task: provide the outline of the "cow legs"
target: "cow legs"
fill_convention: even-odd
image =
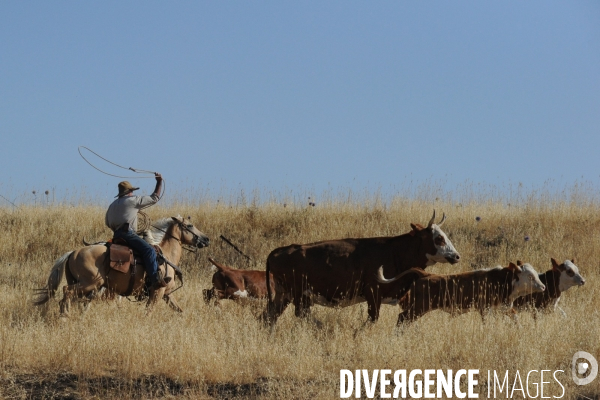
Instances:
[[[420,316],[424,314],[424,310],[421,309],[414,304],[410,305],[408,301],[405,304],[406,308],[403,308],[403,311],[399,315],[397,323],[397,326],[399,326],[406,322],[412,322],[416,320]],[[411,299],[406,299],[409,300]]]
[[[209,305],[213,302],[215,306],[219,305],[219,299],[222,298],[218,295],[220,291],[213,287],[214,288],[208,289],[204,289],[203,292],[203,297],[206,304]]]
[[[270,325],[274,325],[279,317],[285,310],[291,301],[290,299],[282,294],[281,291],[276,292],[274,300],[268,302],[266,311],[263,315],[263,320]]]
[[[311,299],[306,296],[302,295],[303,296],[295,296],[294,299],[295,313],[296,317],[300,318],[304,318],[310,316]]]
[[[365,289],[368,290],[366,297],[366,299],[368,306],[368,321],[372,322],[376,322],[378,320],[380,311],[381,303],[381,296],[376,293],[376,289]]]
[[[409,320],[408,310],[404,310],[403,312],[399,314],[398,320],[397,322],[397,326],[401,326],[405,321]]]

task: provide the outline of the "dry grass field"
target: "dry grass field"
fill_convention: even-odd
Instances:
[[[600,357],[600,316],[597,305],[600,292],[600,205],[578,201],[556,202],[533,201],[511,206],[490,199],[462,204],[456,202],[395,200],[387,204],[335,201],[316,205],[276,204],[233,206],[213,202],[197,205],[156,206],[147,211],[153,219],[175,215],[191,216],[193,223],[213,240],[210,246],[195,253],[185,253],[180,265],[185,273],[185,286],[174,294],[185,311],[178,315],[161,302],[148,317],[143,304],[128,301],[94,302],[85,313],[75,308],[67,322],[58,319],[59,294],[44,307],[33,307],[34,289],[44,286],[53,262],[64,253],[81,246],[81,239],[100,240],[111,238],[104,225],[104,208],[90,205],[50,205],[0,209],[0,397],[14,399],[44,398],[95,399],[153,398],[186,398],[331,399],[340,397],[340,370],[372,369],[479,369],[480,398],[487,398],[486,371],[510,372],[511,383],[518,369],[524,382],[528,370],[564,370],[558,375],[564,387],[564,399],[600,398],[600,377],[587,386],[576,386],[571,379],[571,357],[581,349]],[[518,326],[500,312],[483,321],[475,311],[454,318],[436,310],[413,324],[396,330],[398,307],[382,306],[382,317],[376,324],[364,326],[367,315],[366,303],[338,310],[314,306],[313,315],[323,323],[323,327],[296,318],[290,305],[272,332],[256,320],[265,303],[241,305],[224,300],[220,309],[204,304],[201,290],[211,287],[208,255],[232,267],[262,269],[268,253],[278,246],[336,238],[398,235],[409,231],[411,222],[427,224],[433,208],[448,215],[444,229],[461,255],[461,263],[429,267],[432,272],[449,273],[507,264],[518,259],[530,263],[540,272],[551,269],[550,256],[560,261],[574,258],[587,282],[583,287],[570,289],[560,302],[568,317],[556,313],[539,315],[535,320],[531,313],[520,313]],[[547,374],[544,397],[561,396],[561,387]],[[248,262],[218,236],[225,235],[253,260]],[[523,398],[518,390],[513,398]],[[532,398],[536,388],[530,385]]]

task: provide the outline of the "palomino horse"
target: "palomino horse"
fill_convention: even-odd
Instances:
[[[41,290],[40,297],[33,303],[37,305],[43,304],[53,297],[65,274],[68,285],[63,287],[64,296],[60,303],[61,316],[68,316],[71,301],[85,297],[88,301],[94,298],[100,288],[106,288],[109,296],[125,294],[130,287],[130,274],[110,269],[107,248],[104,244],[94,244],[66,253],[56,261],[50,273],[46,287]],[[201,248],[209,245],[209,238],[181,216],[164,218],[156,222],[150,230],[149,235],[162,250],[163,255],[170,263],[179,264],[183,244]],[[149,312],[158,299],[164,298],[171,308],[177,311],[182,311],[171,294],[175,289],[175,270],[169,265],[159,265],[160,272],[167,283],[166,287],[155,290],[151,290],[147,305]],[[145,276],[145,268],[137,266],[135,272],[132,294],[140,293],[143,288]]]

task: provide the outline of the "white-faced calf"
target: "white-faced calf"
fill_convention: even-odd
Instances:
[[[518,261],[519,266],[511,263],[505,268],[499,267],[448,275],[431,274],[417,268],[412,269],[391,279],[385,279],[381,268],[379,274],[378,281],[383,284],[388,284],[398,279],[413,281],[409,292],[398,302],[404,311],[399,315],[398,324],[407,321],[413,321],[427,312],[438,309],[454,314],[466,312],[474,309],[479,311],[483,316],[486,310],[504,305],[510,307],[516,298],[534,292],[541,292],[546,288],[539,278],[538,274],[530,264],[523,264]]]
[[[566,314],[558,305],[562,293],[571,287],[576,286],[581,286],[585,284],[585,279],[580,275],[578,267],[575,264],[575,260],[567,260],[559,265],[555,259],[551,257],[552,269],[539,275],[540,280],[546,287],[544,291],[540,293],[533,293],[517,299],[514,304],[515,308],[523,309],[528,308],[533,309],[555,311],[557,308],[565,317]]]
[[[204,298],[207,303],[214,299],[216,304],[222,299],[231,299],[236,300],[248,298],[252,299],[267,298],[266,271],[246,270],[235,269],[219,263],[209,257],[208,259],[217,269],[212,278],[213,288],[204,290]],[[270,280],[273,292],[274,292],[274,281]]]

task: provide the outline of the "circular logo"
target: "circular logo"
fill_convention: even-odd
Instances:
[[[598,373],[598,363],[596,359],[590,353],[583,351],[578,351],[573,355],[572,364],[572,377],[575,384],[580,385],[586,385],[592,382],[596,377]]]

